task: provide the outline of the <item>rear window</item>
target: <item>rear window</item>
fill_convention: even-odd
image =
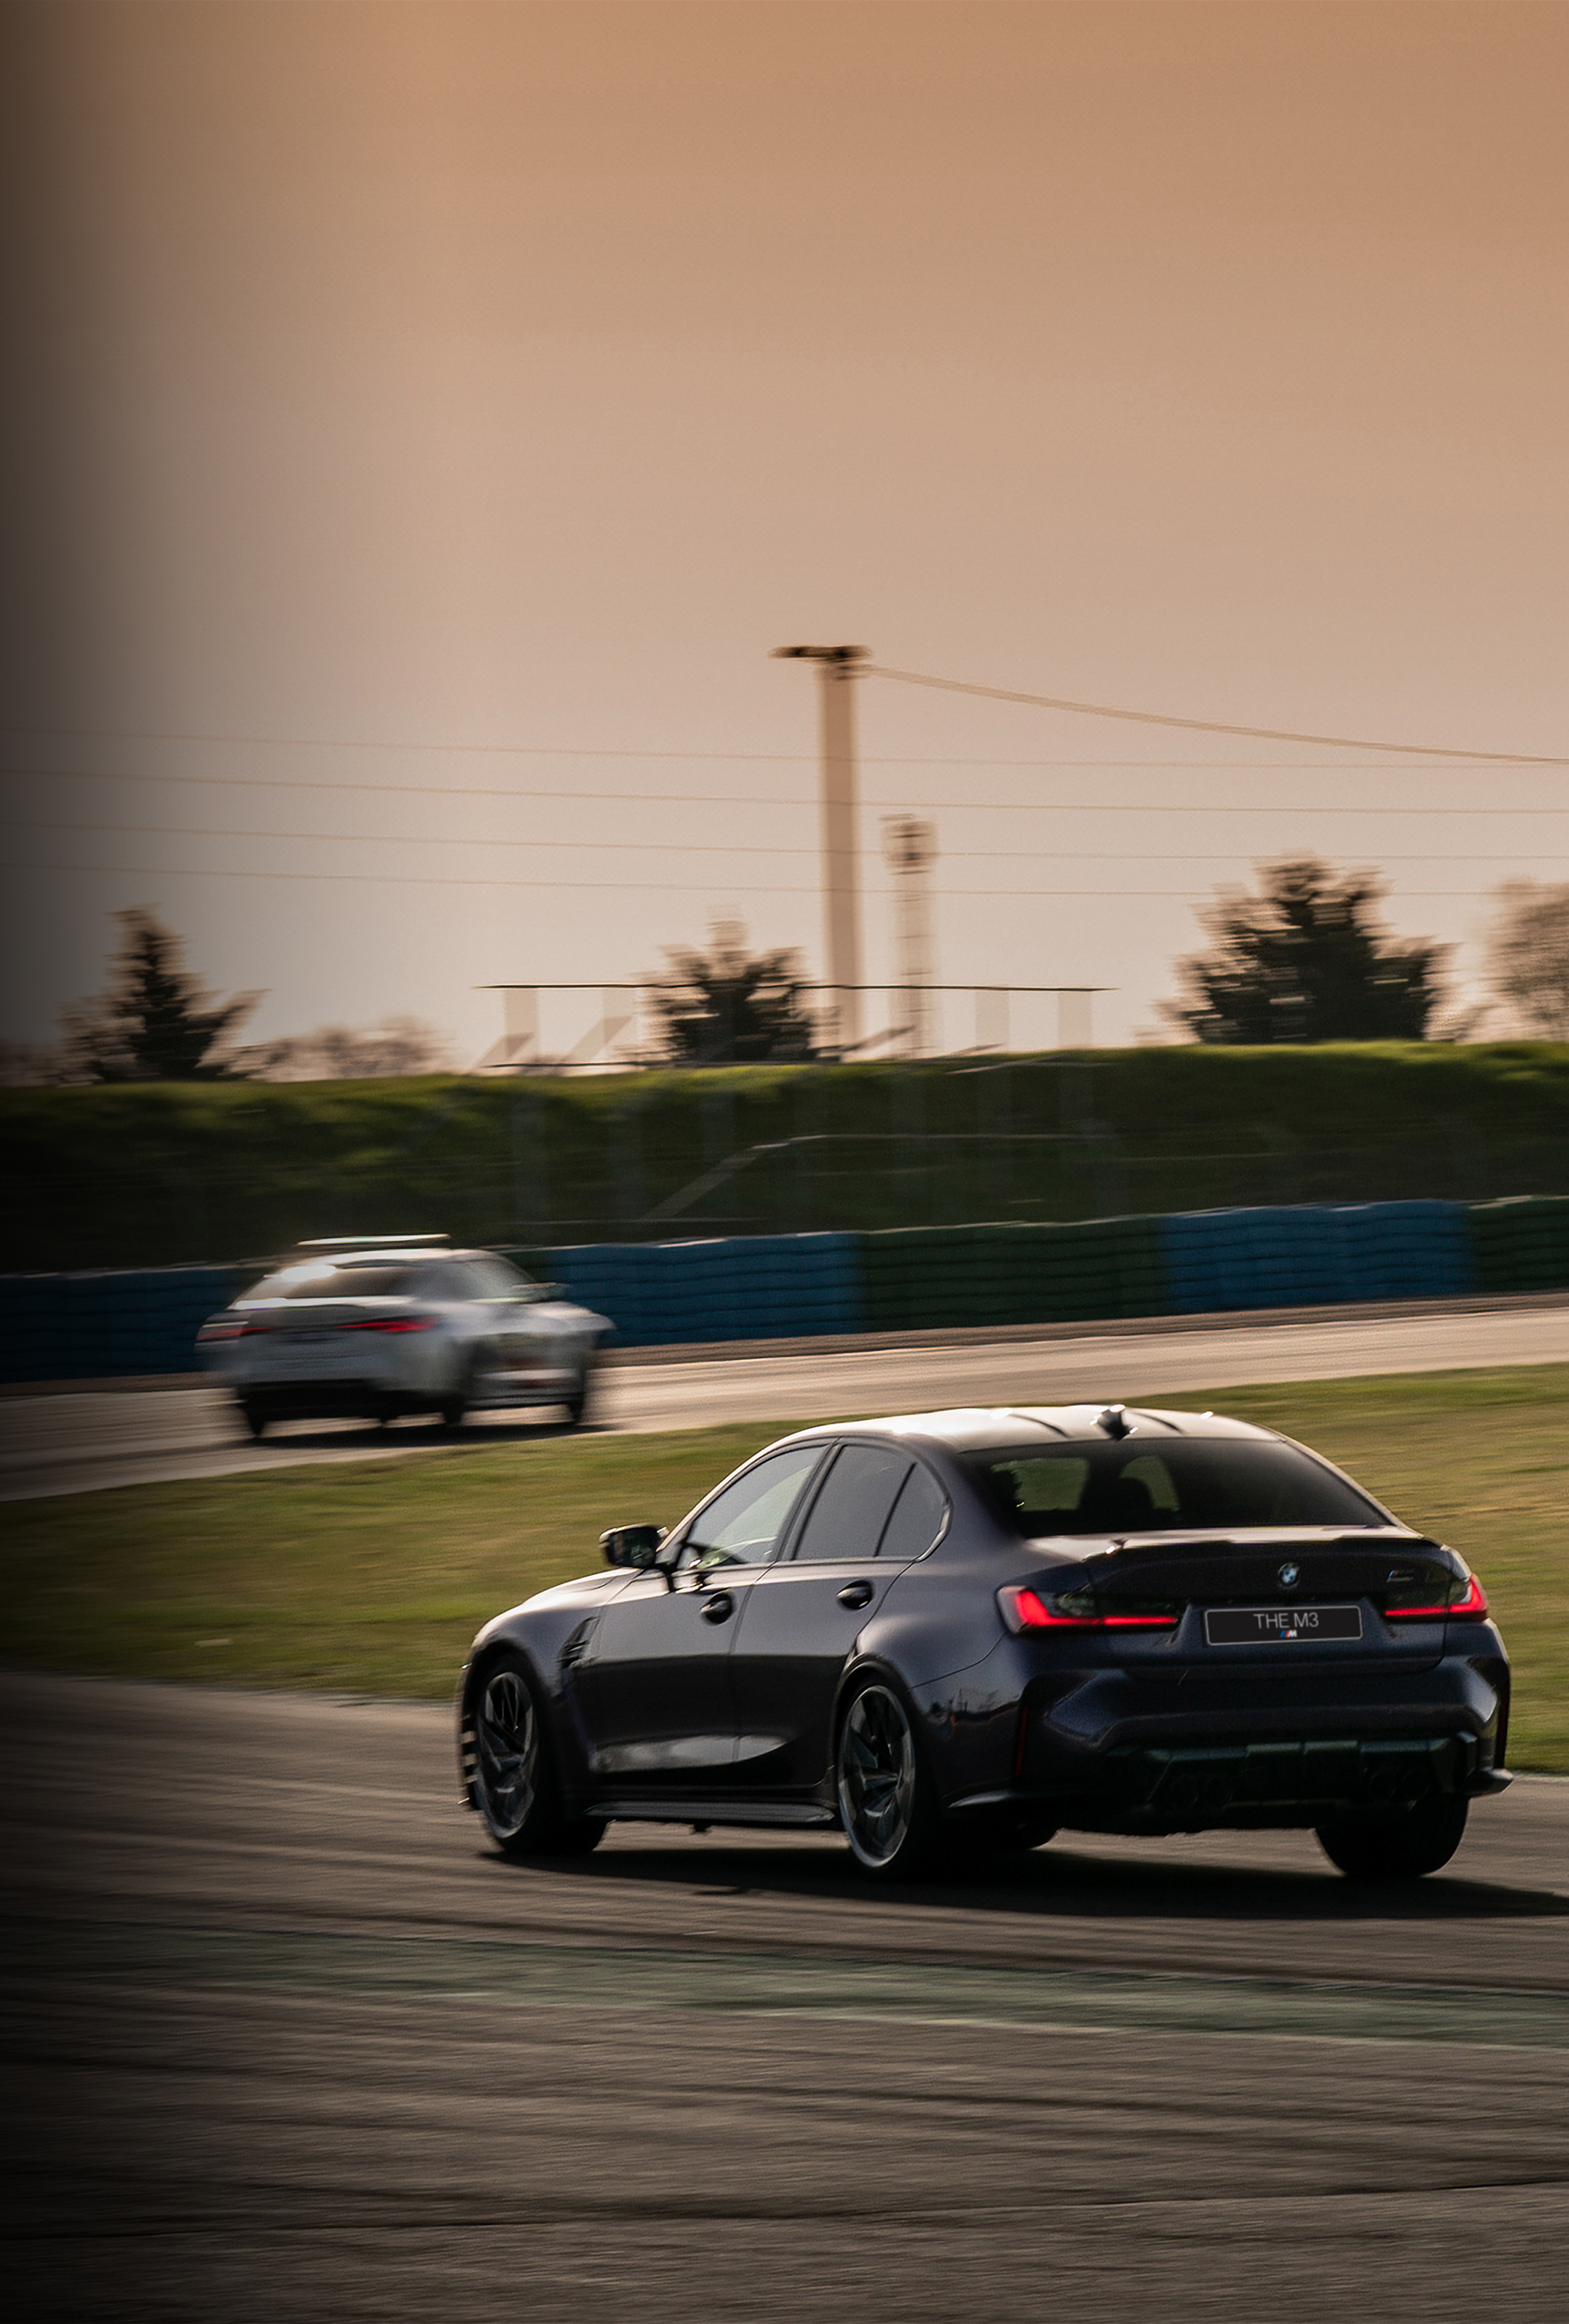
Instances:
[[[1162,1440],[1157,1445],[1137,1436],[1119,1441],[1064,1444],[1060,1450],[1033,1447],[972,1458],[972,1464],[995,1512],[1024,1537],[1285,1526],[1362,1526],[1386,1523],[1382,1512],[1356,1488],[1297,1447],[1244,1440]]]
[[[536,1289],[531,1278],[499,1256],[487,1255],[462,1261],[459,1272],[466,1280],[469,1295],[486,1298],[518,1298]]]
[[[243,1304],[266,1300],[295,1300],[347,1297],[380,1297],[408,1295],[414,1287],[414,1270],[409,1266],[377,1263],[340,1265],[324,1261],[305,1261],[264,1277],[245,1295]]]

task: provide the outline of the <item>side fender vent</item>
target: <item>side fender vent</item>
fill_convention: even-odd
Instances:
[[[597,1614],[591,1614],[577,1626],[563,1644],[558,1658],[559,1667],[564,1670],[569,1670],[580,1661],[586,1650],[598,1618]]]

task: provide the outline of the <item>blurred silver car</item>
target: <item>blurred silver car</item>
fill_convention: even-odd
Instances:
[[[586,1417],[597,1350],[614,1327],[609,1319],[568,1302],[556,1285],[538,1284],[492,1251],[449,1249],[445,1237],[410,1236],[305,1243],[297,1257],[271,1273],[202,1327],[198,1355],[230,1383],[251,1433],[259,1439],[273,1420],[357,1416],[384,1423],[401,1414],[431,1413],[456,1427],[469,1412],[522,1406],[562,1406],[574,1426]]]

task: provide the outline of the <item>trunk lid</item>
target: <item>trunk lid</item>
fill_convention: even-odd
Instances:
[[[1225,1662],[1296,1669],[1328,1660],[1377,1661],[1411,1670],[1433,1665],[1444,1651],[1445,1620],[1386,1620],[1391,1606],[1444,1602],[1462,1566],[1453,1553],[1433,1541],[1394,1526],[1343,1531],[1321,1528],[1274,1528],[1229,1532],[1131,1536],[1084,1556],[1081,1570],[1100,1617],[1176,1617],[1165,1629],[1112,1627],[1103,1633],[1115,1658],[1146,1669],[1179,1662],[1214,1669]],[[1258,1624],[1209,1622],[1210,1614],[1253,1609],[1267,1618]],[[1324,1609],[1358,1609],[1357,1621],[1302,1620]]]
[[[1396,1527],[1347,1531],[1285,1528],[1227,1533],[1163,1534],[1128,1538],[1085,1559],[1086,1579],[1105,1612],[1133,1610],[1145,1600],[1209,1607],[1369,1600],[1382,1612],[1392,1593],[1432,1590],[1440,1600],[1459,1570],[1457,1561],[1437,1542]]]

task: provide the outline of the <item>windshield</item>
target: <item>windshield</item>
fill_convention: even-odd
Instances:
[[[349,1297],[379,1297],[406,1295],[413,1289],[413,1270],[407,1265],[354,1262],[344,1264],[323,1260],[303,1261],[263,1278],[243,1295],[242,1304],[271,1300],[297,1300]]]
[[[1025,1537],[1290,1526],[1369,1526],[1387,1522],[1378,1508],[1357,1489],[1302,1451],[1286,1444],[1248,1440],[1161,1440],[1158,1448],[1135,1436],[1127,1440],[1064,1444],[1061,1450],[1022,1449],[973,1457],[972,1462],[997,1514]]]

